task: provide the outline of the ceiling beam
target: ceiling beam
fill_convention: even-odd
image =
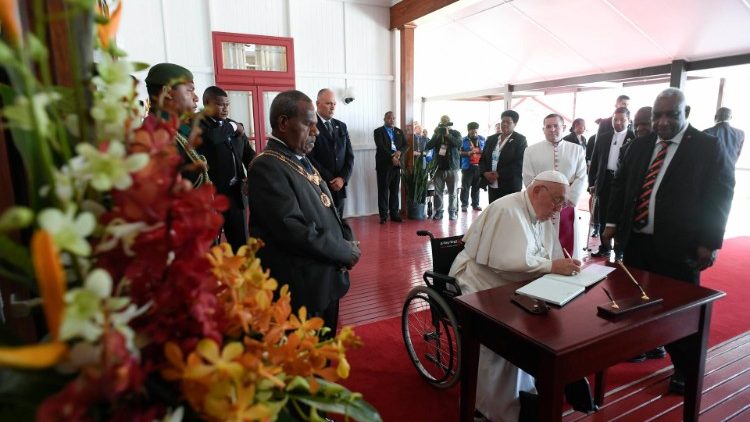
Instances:
[[[451,4],[458,0],[403,0],[390,8],[390,30],[399,28],[420,18]]]

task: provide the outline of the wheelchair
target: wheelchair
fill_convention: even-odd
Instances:
[[[436,238],[429,231],[419,230],[416,235],[429,237],[432,252],[433,270],[423,273],[424,286],[416,286],[408,292],[402,311],[402,333],[407,351],[420,376],[437,388],[450,388],[460,379],[461,343],[458,323],[452,304],[452,298],[462,294],[456,279],[447,275],[456,256],[464,247],[461,236]]]

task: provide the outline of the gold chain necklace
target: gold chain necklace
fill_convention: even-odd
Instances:
[[[208,173],[208,167],[206,159],[203,155],[198,154],[189,144],[188,140],[181,133],[177,132],[175,140],[178,145],[186,154],[192,163],[203,163],[202,169],[196,180],[193,184],[195,188],[199,187],[205,183],[211,183]]]
[[[258,156],[268,155],[277,159],[284,163],[296,172],[305,178],[319,190],[320,199],[322,204],[326,207],[331,207],[332,203],[332,199],[326,194],[320,186],[321,178],[316,168],[313,167],[313,174],[308,173],[299,162],[296,162],[283,154],[272,150],[266,150]]]

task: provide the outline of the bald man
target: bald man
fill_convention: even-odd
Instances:
[[[327,183],[333,197],[334,205],[342,218],[347,194],[346,187],[353,171],[354,157],[347,126],[344,122],[333,118],[337,104],[336,95],[330,88],[324,88],[319,91],[316,102],[317,128],[319,133],[312,152],[307,156],[319,172],[321,176]]]

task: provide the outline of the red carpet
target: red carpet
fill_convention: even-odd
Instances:
[[[377,408],[385,421],[455,421],[458,417],[458,385],[448,390],[439,390],[432,387],[420,378],[409,359],[401,336],[400,317],[356,327],[355,331],[362,337],[365,344],[363,348],[349,352],[348,356],[353,369],[351,377],[343,383],[350,389],[363,393],[365,399]],[[744,267],[750,257],[750,237],[726,239],[715,266],[702,274],[702,285],[726,292],[727,296],[715,303],[708,346],[711,347],[750,330],[750,275]],[[608,390],[639,379],[671,363],[668,358],[637,363],[624,363],[608,369]]]

